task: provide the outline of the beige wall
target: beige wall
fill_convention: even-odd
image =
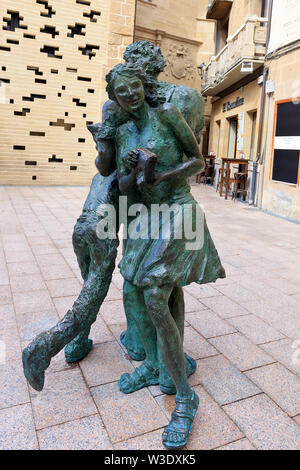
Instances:
[[[275,103],[278,101],[300,98],[300,82],[299,78],[300,62],[300,52],[299,49],[278,59],[275,59],[269,62],[269,78],[275,81],[275,92],[271,99],[269,117],[269,124],[267,132],[268,140],[267,138],[266,157],[265,172],[263,192],[262,208],[272,212],[295,220],[300,221],[300,194],[299,179],[297,185],[294,185],[272,181],[273,157],[273,134],[275,114]]]
[[[196,33],[197,23],[197,18],[200,17],[205,18],[207,8],[208,4],[208,0],[198,1],[200,0],[152,0],[149,2],[142,0],[138,0],[137,17],[137,25],[152,29],[165,30],[170,34],[196,40],[199,39],[197,31]]]
[[[299,39],[300,37],[300,7],[299,0],[273,0],[273,4],[272,23],[269,47],[268,53]]]
[[[260,0],[234,0],[233,3],[230,14],[229,23],[229,36],[233,35],[239,28],[243,24],[245,20],[248,16],[259,16],[260,18],[262,1]]]
[[[201,79],[197,67],[203,62],[207,63],[214,52],[215,21],[205,19],[208,4],[208,0],[201,1],[197,0],[153,0],[149,2],[142,0],[138,0],[137,5],[136,28],[136,40],[140,40],[149,39],[161,47],[163,53],[167,60],[167,67],[165,73],[161,74],[160,79],[169,81],[173,83],[194,87],[200,90],[201,86]]]
[[[132,42],[135,0],[48,0],[42,4],[34,0],[7,0],[0,5],[1,30],[0,53],[0,79],[5,80],[0,86],[0,182],[6,184],[89,184],[96,170],[94,164],[96,153],[91,135],[86,128],[86,122],[98,122],[101,118],[101,108],[107,98],[105,90],[105,73],[114,65],[120,62],[126,45]],[[21,18],[20,27],[13,31],[4,29],[12,17],[9,11],[18,12]],[[82,26],[83,35],[76,34],[72,37],[67,37],[71,31],[67,26],[74,27],[76,23]],[[41,51],[45,46],[58,48],[55,55],[62,58],[52,57]],[[81,49],[88,45],[97,46],[93,50],[94,56],[83,55]],[[45,26],[55,28],[55,37],[46,32],[40,32]],[[92,10],[100,14],[91,14]],[[81,76],[86,80],[78,80]]]

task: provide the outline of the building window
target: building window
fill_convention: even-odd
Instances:
[[[267,14],[268,4],[267,0],[262,0],[261,9],[261,17],[267,17]]]
[[[217,34],[216,49],[216,53],[218,53],[226,46],[227,42],[229,27],[229,17],[226,18],[218,21],[217,24]]]
[[[272,179],[275,181],[293,184],[296,185],[299,181],[300,134],[300,105],[295,104],[293,101],[285,101],[287,102],[277,103],[277,117],[275,126],[274,153],[273,158]]]
[[[236,158],[237,144],[238,123],[238,118],[239,117],[235,116],[233,117],[228,119],[229,125],[229,130],[228,149],[228,153],[227,158]]]
[[[217,121],[216,122],[216,129],[217,145],[217,158],[220,158],[220,145],[221,129],[221,121],[219,120]]]
[[[257,117],[257,112],[255,111],[250,114],[252,124],[251,135],[250,147],[249,158],[252,162],[253,161],[255,149],[256,135]]]

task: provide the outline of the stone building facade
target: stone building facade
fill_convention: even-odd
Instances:
[[[134,40],[149,39],[161,47],[167,61],[167,67],[160,79],[201,89],[200,65],[208,61],[214,51],[215,21],[206,18],[208,0],[96,0],[8,0],[0,4],[0,18],[2,25],[2,33],[0,43],[1,73],[0,78],[0,102],[2,112],[0,116],[0,180],[2,184],[31,184],[35,185],[60,184],[89,184],[94,173],[95,146],[86,124],[101,121],[101,108],[107,97],[105,90],[105,74],[116,64],[121,62],[124,49]],[[206,123],[209,122],[210,106],[209,102],[206,109]]]
[[[101,118],[101,108],[107,98],[105,90],[105,75],[110,68],[121,61],[124,49],[132,42],[133,36],[135,8],[135,0],[7,0],[0,4],[1,37],[0,42],[0,180],[2,184],[32,184],[37,185],[78,184],[89,184],[94,173],[95,147],[91,136],[86,127],[88,123],[99,122]]]
[[[164,72],[160,76],[160,80],[165,80],[175,84],[189,86],[201,90],[201,65],[209,62],[210,58],[214,53],[216,29],[216,21],[206,17],[209,0],[137,0],[136,24],[135,29],[135,40],[150,40],[160,47],[167,61],[167,66]],[[208,130],[211,108],[210,100],[206,100],[205,117],[205,125],[203,129],[202,150],[207,153]]]
[[[273,6],[270,42],[266,58],[266,66],[268,70],[268,78],[271,87],[267,96],[265,123],[266,127],[265,152],[261,164],[261,174],[258,198],[258,205],[265,210],[300,222],[300,4],[298,0],[275,0]]]
[[[253,165],[256,157],[262,89],[260,78],[263,73],[266,49],[267,27],[267,0],[242,0],[224,1],[214,0],[210,5],[207,11],[207,16],[215,20],[217,24],[217,32],[215,40],[215,53],[203,70],[202,92],[204,96],[211,97],[212,107],[210,124],[209,153],[216,155],[216,180],[218,177],[222,158],[244,158],[249,160],[248,196],[251,197],[251,192]],[[238,165],[232,165],[232,172],[237,171]]]
[[[202,92],[204,96],[211,97],[212,107],[210,123],[210,132],[208,152],[216,155],[217,170],[216,175],[217,180],[222,158],[244,158],[249,161],[248,182],[248,202],[270,212],[300,222],[300,77],[299,73],[300,59],[300,5],[298,0],[218,0],[212,0],[207,11],[207,17],[216,20],[217,30],[215,45],[215,53],[203,70]],[[270,17],[270,33],[268,49],[266,50],[268,19]],[[232,172],[236,171],[239,165],[232,165]],[[263,78],[264,70],[266,79],[263,88]]]

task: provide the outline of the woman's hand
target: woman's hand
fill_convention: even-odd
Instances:
[[[129,168],[127,169],[136,170],[138,164],[139,156],[139,151],[137,150],[133,150],[127,153],[126,166]]]

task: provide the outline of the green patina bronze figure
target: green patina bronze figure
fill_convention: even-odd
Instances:
[[[117,208],[119,195],[116,172],[108,177],[104,177],[98,174],[94,177],[89,194],[84,206],[83,211],[75,226],[73,236],[73,244],[84,282],[80,295],[74,303],[72,308],[59,323],[48,331],[40,334],[24,349],[22,354],[24,371],[26,377],[34,389],[41,391],[44,385],[44,372],[49,367],[51,359],[66,346],[65,353],[67,361],[72,362],[80,360],[87,355],[92,346],[91,342],[88,338],[91,326],[95,321],[101,305],[107,294],[114,269],[119,241],[117,237],[118,229],[118,220],[116,220],[115,238],[103,240],[97,237],[97,226],[103,217],[97,210],[101,204],[110,204]]]
[[[90,126],[98,151],[96,165],[100,173],[94,177],[89,195],[74,230],[73,244],[84,282],[82,290],[73,307],[55,327],[35,338],[23,351],[24,374],[35,390],[43,390],[44,374],[53,356],[65,347],[65,357],[68,362],[75,362],[86,356],[92,347],[89,332],[110,286],[117,253],[119,222],[124,223],[126,229],[120,268],[124,281],[124,305],[127,321],[127,331],[122,333],[121,340],[134,360],[145,360],[132,374],[124,374],[119,381],[120,389],[126,394],[157,383],[164,393],[176,394],[176,407],[169,424],[163,433],[163,441],[167,448],[181,448],[187,443],[199,400],[186,379],[196,370],[196,361],[183,353],[184,317],[184,299],[182,287],[193,282],[201,283],[214,282],[225,274],[207,227],[204,214],[191,195],[187,178],[203,169],[204,163],[197,144],[204,117],[204,103],[196,90],[157,81],[158,74],[164,69],[165,61],[158,47],[146,40],[128,46],[124,56],[126,64],[115,67],[107,76],[109,100],[103,108],[103,123]],[[126,220],[119,220],[117,215],[110,223],[111,237],[102,237],[97,228],[106,215],[98,209],[105,204],[112,206],[118,216],[119,195],[127,196]],[[170,219],[151,211],[163,204],[167,210]]]
[[[66,343],[65,354],[67,362],[77,362],[86,356],[92,347],[92,340],[88,338],[91,324],[97,319],[92,306],[94,297],[90,295],[91,290],[107,292],[111,279],[109,274],[105,279],[105,286],[99,283],[99,278],[94,272],[100,259],[96,252],[101,253],[101,248],[97,250],[99,242],[95,232],[95,214],[99,201],[104,201],[107,196],[105,179],[96,174],[93,180],[90,193],[84,206],[83,211],[75,226],[73,236],[73,245],[78,261],[84,283],[77,305],[81,306],[82,312],[92,312],[87,327],[82,326],[78,335],[75,339],[70,342],[61,339],[62,335],[58,335],[57,353]],[[132,44],[125,51],[124,58],[128,64],[136,63],[147,72],[153,86],[163,101],[172,102],[177,105],[197,136],[203,126],[204,114],[204,102],[196,90],[182,86],[157,81],[158,75],[164,68],[166,63],[158,47],[147,41],[141,41]],[[116,167],[115,154],[115,138],[118,127],[129,120],[129,114],[114,101],[109,100],[103,107],[103,123],[90,126],[98,151],[96,165],[101,175],[107,177],[112,174]],[[145,360],[145,353],[134,322],[131,303],[124,300],[127,320],[127,330],[121,334],[121,340],[133,360]],[[29,372],[35,367],[38,351],[44,351],[44,360],[39,363],[40,374],[34,374],[41,379],[39,384],[43,384],[43,372],[49,366],[54,349],[41,347],[42,337],[40,335],[24,353],[27,357],[25,371],[28,376],[33,375]],[[175,310],[182,311],[184,307],[182,292],[175,287],[170,298],[170,306],[174,311],[174,315],[178,315]],[[161,384],[162,391],[166,393],[173,393],[174,387],[167,378]],[[187,371],[189,375],[195,371],[196,364],[194,360],[187,355]],[[85,283],[89,275],[89,283]],[[52,341],[56,337],[52,335]]]
[[[129,207],[136,207],[140,214],[138,224],[128,217],[128,227],[123,256],[119,266],[124,280],[124,303],[130,303],[136,326],[146,354],[146,360],[131,374],[124,374],[119,381],[120,389],[126,393],[157,383],[163,364],[172,380],[171,384],[176,390],[176,407],[169,424],[163,434],[163,442],[167,448],[182,448],[188,441],[199,400],[187,381],[186,361],[183,350],[183,335],[184,309],[177,309],[177,316],[170,308],[170,300],[174,287],[182,293],[182,287],[193,282],[201,283],[214,282],[225,274],[207,227],[204,214],[190,193],[188,178],[204,169],[204,163],[195,135],[177,107],[170,103],[166,103],[157,91],[147,73],[139,67],[125,64],[116,66],[107,76],[109,97],[117,102],[130,116],[130,120],[118,128],[116,136],[116,162],[120,192],[127,195]],[[146,182],[138,176],[139,159],[144,148],[157,156],[157,167],[151,181]],[[154,217],[152,209],[162,204],[172,210],[170,218]],[[193,233],[193,243],[186,233]],[[188,231],[188,225],[193,231]]]

